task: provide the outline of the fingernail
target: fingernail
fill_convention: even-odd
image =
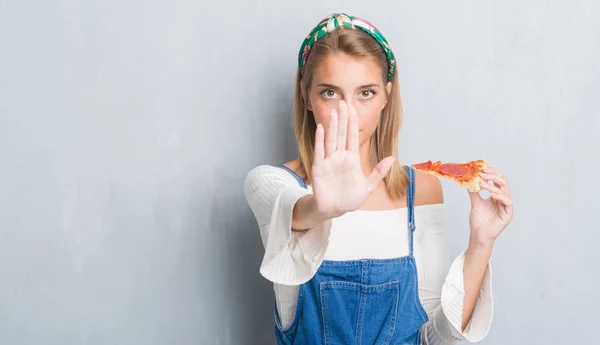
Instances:
[[[341,100],[340,103],[341,105],[345,105],[345,101],[343,100]]]

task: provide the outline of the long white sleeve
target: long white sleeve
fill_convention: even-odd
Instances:
[[[304,231],[291,231],[293,208],[298,200],[311,192],[299,185],[297,180],[289,173],[281,168],[267,165],[262,165],[253,169],[247,174],[244,184],[245,197],[257,220],[260,230],[262,241],[265,248],[265,253],[259,272],[267,279],[275,283],[285,285],[299,285],[308,281],[313,277],[323,260],[328,243],[330,226],[330,221],[325,222],[318,227]]]
[[[415,247],[415,254],[419,271],[419,290],[421,302],[429,317],[429,321],[421,328],[421,336],[424,345],[438,345],[455,344],[460,341],[479,342],[488,334],[491,325],[493,310],[493,303],[491,282],[492,276],[490,262],[486,271],[475,307],[470,320],[464,331],[461,330],[464,297],[465,295],[463,270],[465,253],[463,252],[449,265],[447,234],[445,227],[445,214],[428,217],[425,224],[421,224],[422,233],[418,239],[419,245]],[[417,224],[417,233],[420,228]]]

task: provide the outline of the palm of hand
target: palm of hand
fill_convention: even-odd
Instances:
[[[319,207],[325,209],[332,210],[335,215],[360,208],[369,193],[367,187],[367,180],[361,171],[359,153],[349,152],[336,152],[327,159],[320,165],[313,169],[313,193],[318,196]]]
[[[358,146],[359,142],[358,117],[355,108],[351,105],[346,105],[342,100],[339,107],[339,112],[334,110],[331,115],[326,139],[323,126],[319,123],[315,136],[315,155],[311,173],[313,193],[319,210],[336,217],[353,210],[360,208],[370,193],[385,176],[391,167],[393,160],[392,156],[382,160],[368,177],[363,174]]]

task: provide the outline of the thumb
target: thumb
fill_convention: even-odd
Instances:
[[[484,201],[479,192],[474,192],[468,191],[472,207],[477,205]]]
[[[373,170],[369,176],[367,182],[368,192],[372,192],[376,188],[378,184],[387,174],[395,160],[394,156],[388,156],[380,161]]]

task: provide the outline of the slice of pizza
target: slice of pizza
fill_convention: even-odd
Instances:
[[[480,184],[482,169],[489,165],[483,160],[476,160],[466,163],[442,163],[439,161],[434,162],[430,161],[412,165],[414,168],[436,176],[449,179],[456,182],[467,189],[472,192],[477,192],[481,190]]]

